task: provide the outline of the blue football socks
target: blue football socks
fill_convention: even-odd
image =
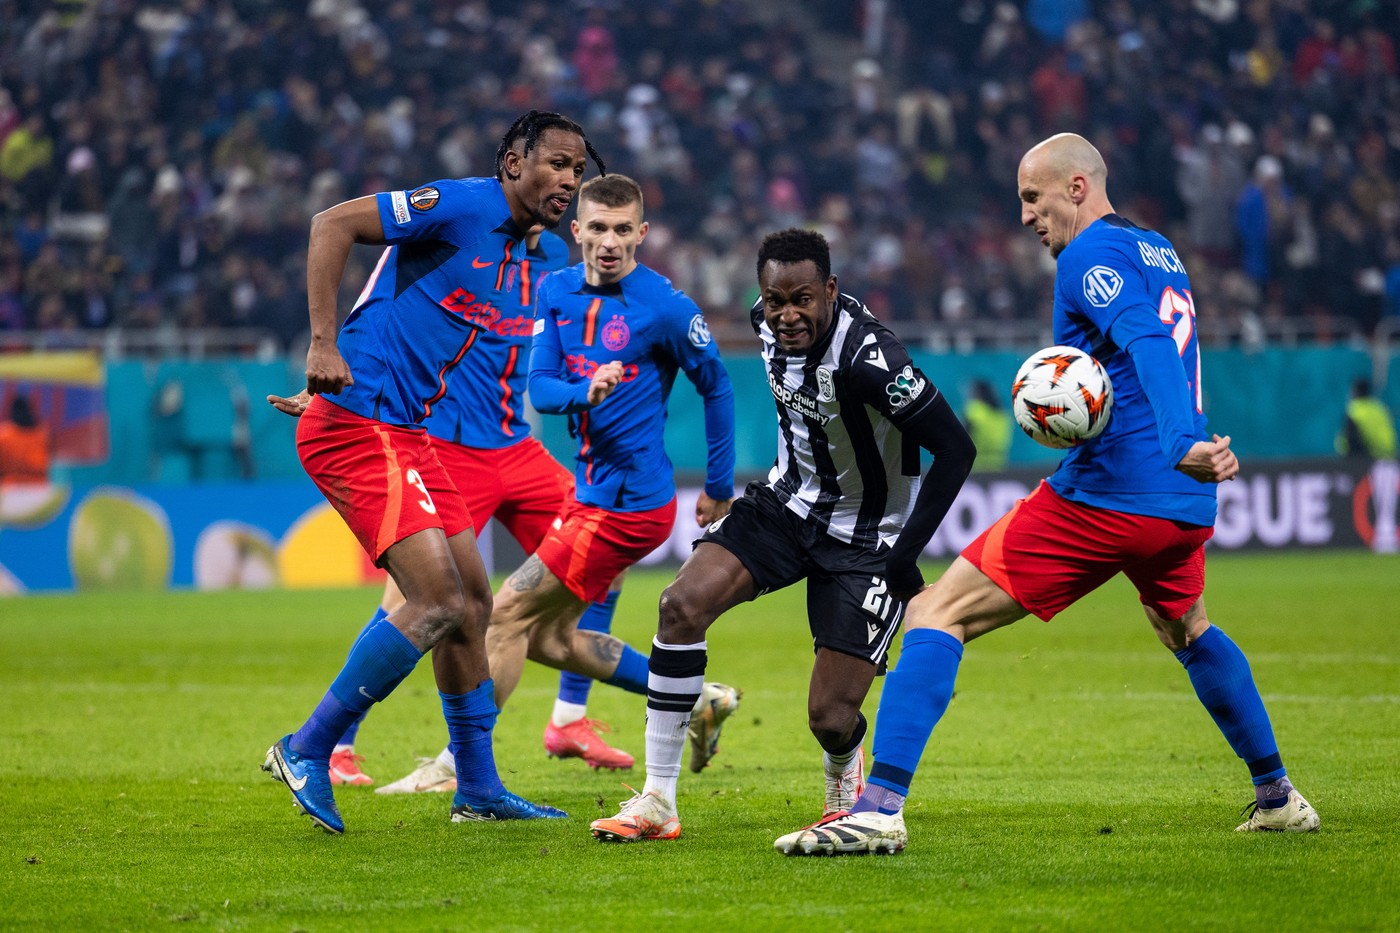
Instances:
[[[350,748],[354,746],[360,726],[368,712],[366,711],[359,714],[356,719],[349,724],[339,739],[334,745],[337,750],[343,747]]]
[[[413,670],[422,654],[405,636],[386,619],[381,619],[366,627],[352,648],[345,664],[320,703],[305,724],[292,736],[289,744],[293,751],[311,758],[326,759],[347,728],[375,703],[386,697]]]
[[[454,799],[454,806],[466,805],[476,807],[506,791],[496,769],[492,744],[492,732],[497,716],[493,681],[489,679],[467,694],[440,694],[449,735],[449,748],[455,757],[457,776],[457,789]]]
[[[619,662],[614,674],[604,682],[610,685],[616,686],[633,693],[646,694],[648,688],[649,658],[624,643]]]
[[[1186,669],[1197,695],[1234,751],[1248,765],[1255,787],[1283,779],[1286,774],[1277,747],[1268,715],[1258,692],[1246,656],[1219,627],[1211,626],[1185,649],[1174,653]]]
[[[355,743],[360,725],[367,714],[367,710],[362,713],[349,725],[336,743],[336,749],[342,746],[352,747]],[[375,627],[377,623],[387,618],[388,613],[383,607],[379,606],[352,645],[351,652],[365,634]]]
[[[963,644],[945,632],[929,629],[914,629],[905,634],[898,664],[887,676],[878,710],[873,748],[874,760],[865,792],[852,809],[853,813],[876,809],[886,813],[897,812],[907,794],[920,758],[934,727],[944,713],[952,697],[957,671],[963,655]],[[890,796],[872,789],[872,785],[894,793]]]
[[[620,592],[615,590],[609,592],[604,599],[587,607],[577,624],[578,630],[609,633]],[[558,699],[566,703],[586,706],[590,690],[593,680],[587,676],[566,671],[560,673]],[[633,692],[645,692],[645,659],[643,657],[642,690]]]

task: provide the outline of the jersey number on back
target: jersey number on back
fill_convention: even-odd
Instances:
[[[1193,299],[1189,290],[1183,294],[1168,286],[1163,292],[1159,304],[1159,319],[1171,329],[1171,333],[1178,350],[1179,355],[1184,356],[1194,334],[1196,313]],[[1196,371],[1194,381],[1194,399],[1196,413],[1202,413],[1201,365],[1199,349],[1196,351]]]

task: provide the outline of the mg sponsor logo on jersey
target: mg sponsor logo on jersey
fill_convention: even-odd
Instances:
[[[805,387],[794,389],[788,388],[777,375],[770,371],[768,377],[770,388],[777,401],[801,415],[824,426],[832,420],[833,416],[823,413],[820,408],[818,400],[811,395],[809,390],[804,391]]]
[[[1098,308],[1106,307],[1120,294],[1123,284],[1122,275],[1110,268],[1100,264],[1088,269],[1083,278],[1084,295],[1091,305]]]
[[[706,322],[700,314],[696,314],[691,320],[688,329],[688,336],[691,343],[699,349],[709,345],[712,341],[712,336]]]
[[[613,351],[619,351],[627,346],[630,339],[630,331],[622,315],[615,315],[602,327],[601,336],[604,346]]]
[[[912,365],[906,365],[894,380],[886,385],[885,389],[889,397],[892,408],[897,411],[906,406],[919,397],[927,386],[927,380],[915,374]]]

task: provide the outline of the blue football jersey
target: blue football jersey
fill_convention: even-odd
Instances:
[[[383,192],[376,195],[384,236],[388,244],[339,334],[338,347],[356,382],[328,400],[367,418],[405,426],[420,426],[441,408],[456,383],[451,375],[479,342],[489,342],[496,331],[525,330],[533,282],[532,256],[524,255],[523,233],[512,219],[500,182],[493,178],[444,179],[410,191]],[[478,437],[475,446],[504,446],[499,439],[486,445]],[[461,426],[448,422],[448,434]],[[491,416],[505,415],[498,405]],[[510,417],[518,418],[518,402]]]
[[[522,243],[513,256],[504,256],[494,273],[501,286],[495,294],[479,296],[466,313],[484,328],[468,355],[448,376],[448,391],[422,422],[429,434],[465,446],[484,449],[504,448],[528,438],[530,427],[524,416],[535,296],[546,275],[566,267],[569,247],[554,233],[543,232],[537,245],[527,250]]]
[[[1169,241],[1156,232],[1138,227],[1115,214],[1096,221],[1070,242],[1058,257],[1053,314],[1054,342],[1082,349],[1102,362],[1114,386],[1114,404],[1108,425],[1100,436],[1068,453],[1048,482],[1064,497],[1094,506],[1208,526],[1215,524],[1216,485],[1198,482],[1174,468],[1195,441],[1208,439],[1201,403],[1200,358],[1191,285],[1183,265]]]
[[[699,308],[665,278],[640,264],[618,283],[597,288],[586,283],[582,263],[550,275],[539,291],[529,384],[532,402],[542,411],[570,414],[570,432],[579,440],[575,474],[578,501],[614,511],[637,511],[661,507],[675,495],[673,468],[663,444],[667,401],[678,370],[684,370],[704,398],[709,449],[706,492],[715,499],[731,499],[734,461],[732,392],[728,377]],[[591,408],[586,404],[587,388],[598,367],[613,360],[623,364],[623,380],[603,402]]]

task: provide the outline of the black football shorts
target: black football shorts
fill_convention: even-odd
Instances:
[[[727,516],[711,525],[697,541],[717,544],[734,554],[753,577],[757,588],[755,598],[806,579],[809,625],[815,648],[825,648],[868,660],[884,671],[889,646],[903,619],[904,604],[889,593],[884,576],[887,550],[877,551],[840,542],[809,521],[786,508],[769,487],[754,481],[735,502]]]

